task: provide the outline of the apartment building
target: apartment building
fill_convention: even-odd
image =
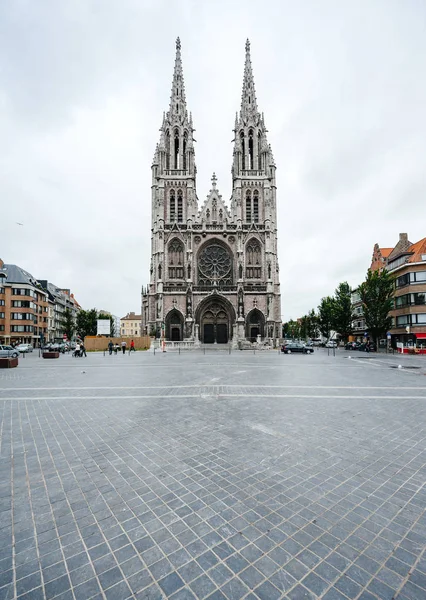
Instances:
[[[48,295],[39,282],[29,273],[17,265],[5,264],[0,258],[0,343],[7,344],[29,343],[35,347],[41,342],[47,339],[48,329]]]
[[[413,244],[409,242],[407,234],[403,232],[400,236],[398,243],[389,255],[386,268],[395,278],[394,308],[391,313],[393,320],[391,332],[393,345],[400,341],[405,345],[421,348],[426,348],[426,237]]]
[[[120,319],[120,332],[122,337],[138,337],[142,335],[142,315],[138,315],[133,312],[130,312],[124,317]]]
[[[48,280],[40,279],[39,282],[47,294],[49,303],[48,314],[48,341],[62,341],[64,334],[63,323],[65,310],[69,309],[75,321],[77,315],[81,307],[69,289],[60,288]]]

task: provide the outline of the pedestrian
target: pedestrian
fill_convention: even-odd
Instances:
[[[114,352],[116,356],[117,354],[119,349],[119,345],[116,343],[114,346]]]
[[[130,351],[135,351],[135,346],[133,338],[131,341],[130,347]]]
[[[122,340],[124,341],[121,342],[122,352],[124,356],[126,349],[126,341]]]
[[[110,342],[108,344],[109,355],[113,355],[112,354],[114,348],[114,345],[112,341],[110,339]]]
[[[75,358],[76,357],[80,357],[80,345],[77,341],[74,353]]]
[[[83,356],[87,357],[86,349],[85,348],[84,343],[81,343],[80,348],[80,356],[83,357]]]

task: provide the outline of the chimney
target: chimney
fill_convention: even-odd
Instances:
[[[400,233],[399,236],[399,241],[400,241],[403,242],[401,241],[407,242],[408,240],[408,234],[406,233]]]
[[[4,263],[2,259],[0,257],[0,269],[2,269],[4,265]]]

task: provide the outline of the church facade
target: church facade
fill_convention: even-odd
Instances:
[[[241,107],[235,118],[232,167],[232,195],[228,204],[221,198],[214,173],[208,198],[200,205],[196,190],[196,173],[192,116],[187,109],[181,57],[181,45],[178,37],[169,111],[163,115],[160,138],[152,164],[152,213],[150,282],[142,291],[142,325],[147,334],[173,341],[192,341],[196,344],[200,343],[257,342],[267,340],[272,343],[281,336],[281,316],[279,270],[277,254],[276,168],[263,116],[258,110],[248,40],[246,47]]]

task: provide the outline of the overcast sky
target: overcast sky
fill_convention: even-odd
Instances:
[[[361,282],[370,263],[374,243],[393,247],[400,232],[407,232],[412,243],[426,236],[426,9],[425,0],[271,0],[265,3],[248,0],[1,0],[0,9],[0,257],[62,287],[70,288],[84,308],[104,308],[121,317],[129,311],[140,312],[140,286],[149,282],[151,165],[164,110],[168,110],[177,35],[181,38],[186,94],[196,130],[197,193],[201,203],[210,189],[212,171],[217,173],[219,190],[227,201],[231,193],[232,130],[241,95],[245,40],[249,36],[259,110],[263,111],[277,166],[279,250],[283,321],[303,315],[345,280],[354,286]]]

